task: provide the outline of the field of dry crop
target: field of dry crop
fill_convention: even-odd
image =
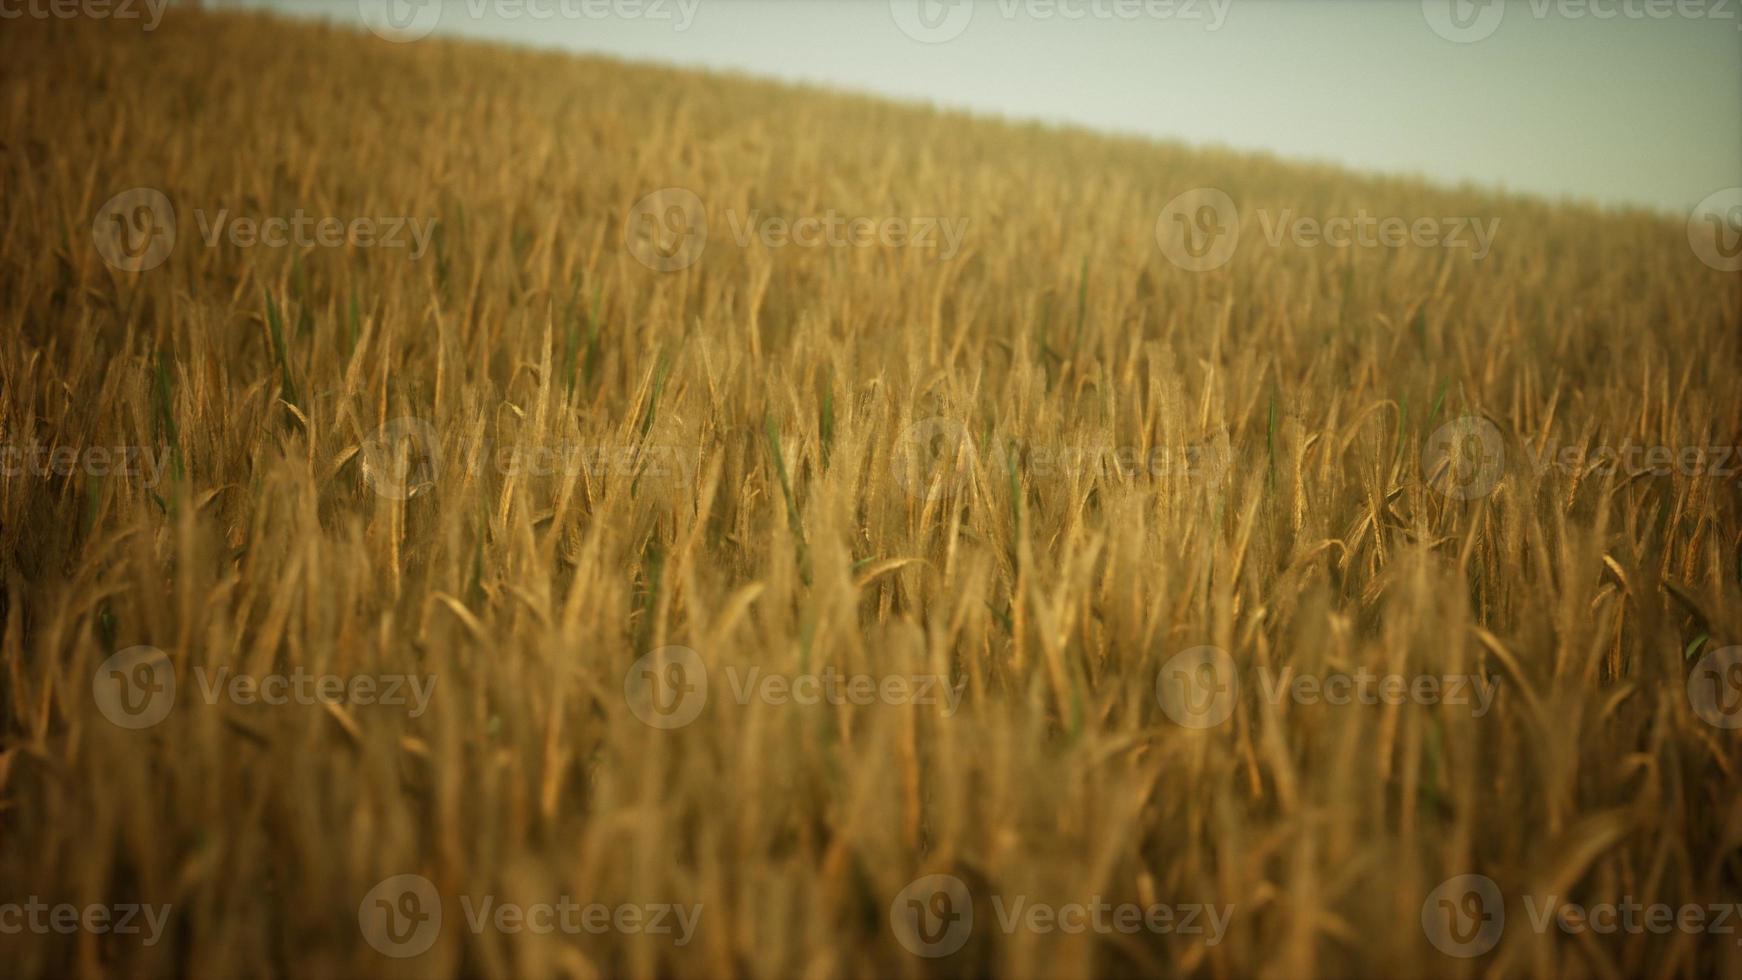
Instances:
[[[1542,903],[1720,905],[1742,896],[1742,458],[1742,279],[1698,259],[1680,219],[1609,213],[725,78],[432,39],[413,44],[248,16],[175,12],[152,34],[101,22],[10,21],[0,33],[0,906],[0,959],[8,976],[932,977],[1713,976],[1742,974],[1742,928],[1577,930]],[[1333,247],[1278,227],[1361,214],[1493,229],[1491,249],[1410,242]]]

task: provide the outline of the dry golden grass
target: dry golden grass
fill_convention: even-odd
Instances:
[[[1742,637],[1737,477],[1529,463],[1539,446],[1735,446],[1742,442],[1742,289],[1692,256],[1682,224],[941,113],[774,85],[434,40],[409,44],[250,17],[174,13],[155,34],[104,24],[8,22],[0,45],[0,445],[168,451],[163,478],[12,470],[0,480],[0,900],[171,905],[161,942],[90,932],[0,935],[6,975],[653,976],[1737,976],[1736,935],[1533,931],[1519,897],[1713,903],[1742,894],[1742,738],[1699,717],[1686,687],[1698,657]],[[1267,247],[1253,213],[1354,214],[1499,218],[1495,250]],[[693,938],[470,930],[459,897],[702,905]],[[1037,901],[1233,904],[1225,937],[1002,931],[989,895]],[[967,218],[963,250],[739,246],[725,214],[822,215]],[[400,249],[207,246],[193,214],[436,218],[427,256]],[[1258,672],[1359,670],[1406,675],[1476,674],[1500,688],[1486,715],[1448,704],[1312,705],[1263,697]],[[197,676],[223,668],[246,674],[434,675],[427,711],[384,705],[206,703]],[[767,674],[945,675],[964,685],[959,712],[911,703],[793,705],[731,695],[752,665]],[[1247,238],[1225,269],[1184,272],[1157,247],[1156,216],[1178,192],[1206,185],[1239,200]],[[1487,874],[1509,898],[1504,939],[1478,960],[1444,956],[1423,935],[1421,904],[1443,879]],[[954,874],[974,892],[976,929],[953,957],[915,958],[891,932],[890,904],[911,879]],[[161,267],[129,274],[98,255],[92,221],[112,194],[143,185],[175,202],[180,234]],[[1450,418],[1484,415],[1504,434],[1506,471],[1493,493],[1461,501],[1428,487],[1421,447]],[[364,940],[358,906],[378,881],[422,874],[444,899],[444,928],[421,957],[388,959]],[[701,717],[670,731],[638,721],[624,692],[631,663],[672,644],[694,649],[712,681]],[[1242,678],[1233,716],[1203,730],[1175,723],[1157,700],[1157,671],[1178,651],[1222,648]],[[161,724],[129,731],[98,711],[99,664],[135,644],[166,651],[179,695]],[[664,274],[637,260],[631,206],[665,186],[699,194],[712,230],[698,262]],[[634,464],[517,474],[497,454],[542,446],[627,451]],[[1195,461],[1147,475],[1044,458],[1065,446],[1126,446]],[[432,460],[382,456],[382,436],[422,421],[440,444]],[[973,439],[917,456],[903,432],[929,419]],[[416,493],[372,493],[403,472]]]

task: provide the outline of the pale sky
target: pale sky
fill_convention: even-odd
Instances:
[[[1415,0],[231,0],[361,26],[392,13],[409,32],[469,36],[661,63],[732,70],[997,114],[1077,124],[1198,144],[1216,144],[1381,171],[1617,206],[1638,205],[1682,213],[1715,191],[1742,184],[1742,2],[1733,0]]]

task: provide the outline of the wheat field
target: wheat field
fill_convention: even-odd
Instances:
[[[0,902],[0,952],[7,976],[1238,977],[1704,977],[1742,974],[1739,935],[1717,929],[1580,931],[1538,921],[1541,900],[1716,905],[1742,897],[1742,649],[1742,495],[1742,278],[1699,261],[1681,221],[959,114],[797,87],[434,38],[407,45],[322,25],[175,9],[151,34],[105,22],[8,22],[0,42]],[[1489,249],[1273,242],[1276,221],[1361,214],[1460,219],[1494,231]],[[1165,239],[1208,232],[1211,212],[1169,203],[1200,187],[1237,201],[1239,245],[1223,264],[1193,272]],[[1506,920],[1450,896],[1496,933],[1435,935],[1436,888],[1470,874],[1499,890]],[[63,923],[55,905],[143,908],[137,930]],[[1336,704],[1327,678],[1365,678],[1378,680]],[[1099,924],[1066,929],[1073,902]]]

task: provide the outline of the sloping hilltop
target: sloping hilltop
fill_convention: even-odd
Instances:
[[[1742,880],[1738,500],[1742,291],[1696,220],[1580,209],[719,77],[429,38],[405,44],[313,24],[173,10],[160,26],[21,18],[0,30],[0,562],[0,945],[9,975],[1203,976],[1734,975],[1740,948],[1712,922]],[[1623,902],[1701,907],[1707,927],[1577,929],[1579,910]]]

